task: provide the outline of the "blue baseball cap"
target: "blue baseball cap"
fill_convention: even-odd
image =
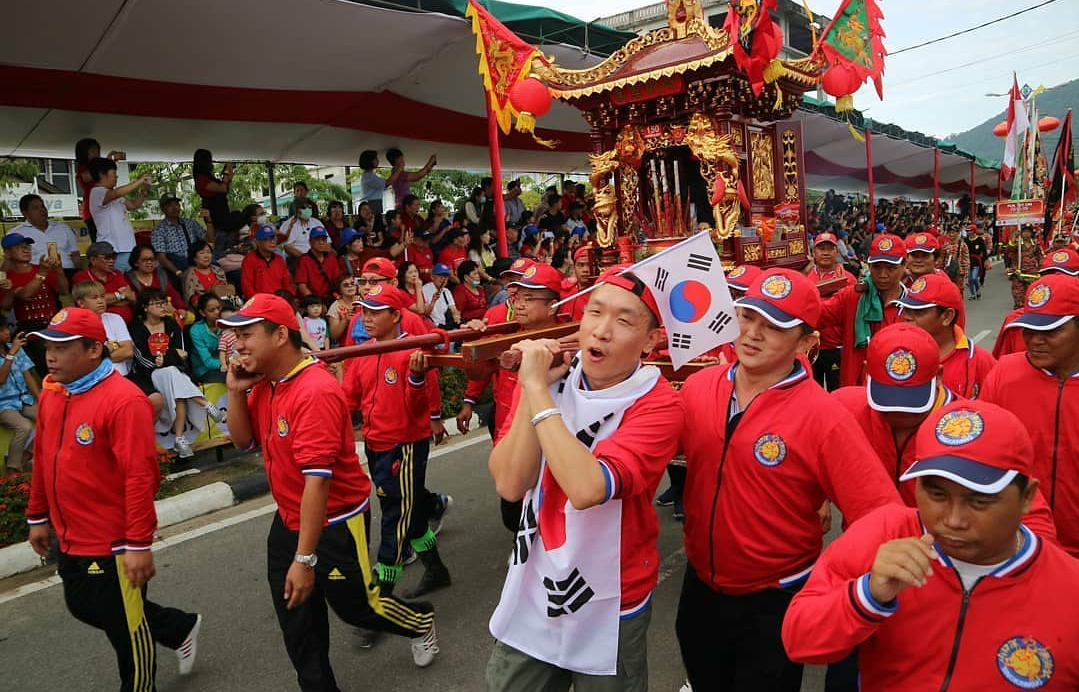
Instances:
[[[446,264],[442,263],[435,263],[432,269],[432,275],[443,275],[447,276],[451,274],[451,270]]]
[[[9,249],[23,243],[33,244],[35,241],[18,233],[10,233],[5,235],[4,235],[0,245],[4,250]]]
[[[885,231],[886,229],[886,224],[882,222],[878,222],[876,225],[876,231],[881,232]]]
[[[258,229],[255,234],[255,241],[263,241],[277,238],[277,231],[273,226],[265,225]]]
[[[321,238],[328,238],[329,236],[327,230],[323,227],[316,227],[310,231],[308,236],[310,240]]]
[[[345,227],[342,231],[340,238],[340,247],[346,247],[357,238],[362,238],[363,234],[351,227]]]

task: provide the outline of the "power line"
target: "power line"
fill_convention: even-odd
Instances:
[[[888,55],[892,56],[953,38],[1015,17],[1055,2],[1057,0],[1046,0],[1039,4],[1015,12],[1000,18],[992,20],[976,26],[918,44],[894,51],[889,51]]]

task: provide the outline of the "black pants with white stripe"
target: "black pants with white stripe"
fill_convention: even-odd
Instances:
[[[91,626],[104,631],[115,651],[121,680],[120,692],[152,692],[155,688],[156,659],[155,644],[159,643],[171,649],[179,647],[195,624],[197,615],[174,608],[161,606],[145,599],[147,588],[137,589],[127,580],[123,568],[123,555],[92,557],[72,556],[60,552],[58,559],[58,571],[63,583],[66,605],[75,618]]]
[[[329,660],[329,607],[349,625],[411,638],[422,636],[433,626],[434,610],[429,602],[407,602],[392,596],[383,596],[372,572],[368,551],[369,513],[365,512],[323,529],[316,549],[315,586],[307,600],[291,610],[286,608],[284,585],[288,571],[294,563],[299,534],[287,528],[276,512],[267,540],[268,552],[268,581],[287,652],[296,671],[300,689],[304,692],[335,692],[339,690]]]

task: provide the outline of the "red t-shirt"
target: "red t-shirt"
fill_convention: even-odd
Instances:
[[[28,300],[15,299],[14,304],[15,317],[17,322],[48,322],[57,311],[57,277],[55,271],[50,271],[36,293]],[[30,264],[30,269],[24,272],[18,272],[12,269],[7,270],[7,276],[12,284],[12,292],[30,283],[39,271],[39,266]]]
[[[337,258],[333,253],[329,253],[320,261],[315,259],[313,253],[308,253],[300,257],[297,266],[295,280],[297,284],[306,284],[307,288],[315,295],[325,299],[331,298],[333,291],[333,282],[341,271]],[[322,271],[318,268],[321,263]]]
[[[283,522],[292,532],[300,529],[300,504],[307,475],[332,478],[326,508],[326,524],[333,524],[344,520],[367,508],[371,482],[359,462],[345,394],[336,379],[323,364],[313,358],[306,358],[284,378],[276,382],[261,381],[249,392],[248,399],[253,435],[262,452],[271,491]]]
[[[406,247],[403,254],[404,261],[409,261],[415,264],[423,281],[427,282],[431,280],[431,273],[435,262],[434,258],[434,254],[429,245],[420,245],[414,242]]]
[[[455,275],[457,270],[463,262],[467,260],[467,250],[463,248],[451,244],[442,249],[438,256],[438,262],[446,264]]]
[[[204,272],[196,268],[194,270],[194,274],[203,288],[206,292],[210,291],[218,282],[216,275],[211,271]]]
[[[82,282],[93,281],[103,285],[107,294],[112,294],[131,286],[125,275],[117,271],[112,271],[104,281],[95,275],[87,268],[76,273],[72,278],[71,285],[75,285]],[[105,311],[119,315],[127,324],[133,317],[133,309],[128,305],[109,305]]]
[[[482,318],[487,310],[486,295],[485,291],[480,287],[477,293],[473,293],[466,288],[463,284],[459,284],[453,288],[452,294],[463,321],[474,319]]]
[[[676,452],[685,417],[685,406],[668,381],[660,377],[654,387],[625,410],[620,426],[607,438],[597,443],[591,454],[600,462],[609,485],[608,500],[622,499],[621,554],[621,599],[623,611],[636,606],[646,599],[657,583],[659,558],[657,546],[658,520],[652,501],[667,465]],[[519,404],[522,389],[518,386],[514,392],[511,410],[498,434],[499,440],[509,432]]]

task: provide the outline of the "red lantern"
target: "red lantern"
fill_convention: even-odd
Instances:
[[[1002,122],[993,127],[993,134],[998,137],[1002,138],[1007,136],[1008,132],[1008,126],[1007,122]]]
[[[1055,130],[1060,124],[1059,118],[1048,116],[1041,118],[1038,122],[1038,128],[1040,132],[1049,132]]]
[[[509,99],[514,109],[521,113],[527,113],[539,118],[549,111],[552,99],[546,86],[537,77],[531,76],[513,85],[509,91]]]
[[[837,113],[846,112],[853,110],[853,93],[859,88],[861,81],[856,73],[847,66],[836,64],[829,68],[822,77],[822,87],[826,93],[836,98],[835,108]]]

